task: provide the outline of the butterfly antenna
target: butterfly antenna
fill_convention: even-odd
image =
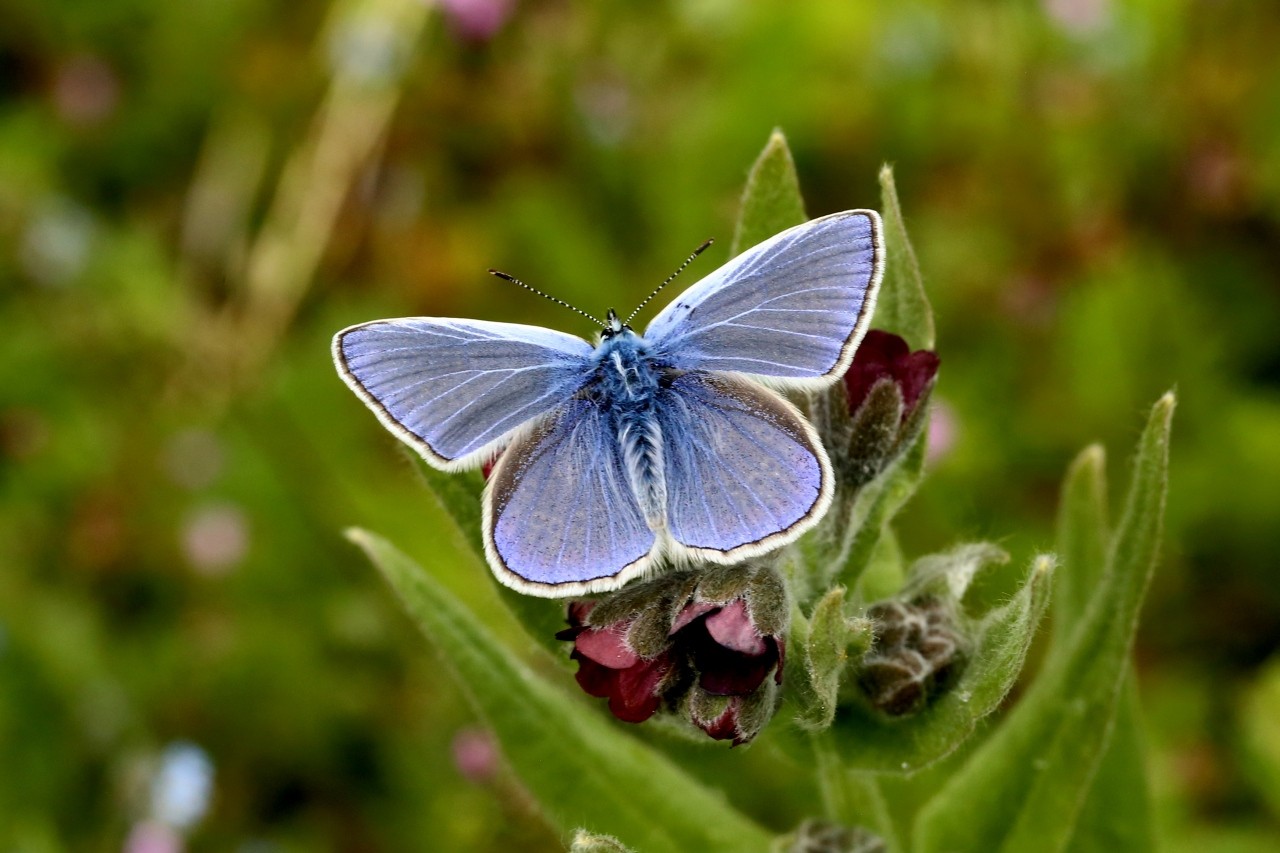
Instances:
[[[640,303],[626,319],[625,324],[629,324],[632,318],[667,285],[672,281],[701,254],[713,244],[714,239],[708,239],[689,255],[681,265]]]
[[[599,325],[604,329],[607,325],[591,315],[572,305],[558,298],[549,295],[528,285],[522,281],[506,273],[493,269],[488,269],[489,273],[494,276],[513,283],[533,293],[569,309]]]

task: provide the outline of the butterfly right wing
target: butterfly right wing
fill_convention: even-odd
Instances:
[[[854,210],[825,216],[786,230],[735,257],[684,292],[653,319],[644,335],[669,365],[677,369],[734,372],[761,377],[774,384],[811,391],[836,381],[846,370],[870,320],[885,265],[881,220],[873,210]]]
[[[363,323],[343,330],[333,337],[333,359],[343,379],[392,433],[415,449],[425,460],[445,471],[478,466],[504,444],[516,430],[570,398],[586,382],[591,346],[582,339],[536,326],[468,320],[432,318],[404,318]]]
[[[483,532],[486,555],[499,581],[523,593],[543,597],[569,597],[616,589],[650,567],[657,537],[647,524],[628,479],[622,449],[610,420],[595,403],[579,395],[542,419],[530,432],[516,438],[500,456],[490,476],[483,498]]]

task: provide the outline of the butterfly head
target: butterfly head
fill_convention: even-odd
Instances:
[[[610,308],[607,313],[606,318],[606,323],[601,333],[602,340],[608,340],[620,334],[625,331],[630,331],[631,327],[627,325],[619,318],[614,309]]]

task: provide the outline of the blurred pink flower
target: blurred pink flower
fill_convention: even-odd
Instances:
[[[1111,7],[1110,0],[1043,0],[1042,5],[1047,16],[1063,30],[1078,36],[1088,35],[1099,31],[1109,23],[1111,16]]]
[[[469,727],[458,730],[452,741],[452,753],[455,766],[463,777],[474,783],[483,783],[488,781],[497,773],[499,758],[498,749],[490,732],[480,727]]]
[[[453,31],[461,38],[472,41],[486,41],[493,37],[496,33],[509,18],[512,10],[512,0],[437,0]]]
[[[100,58],[90,55],[78,55],[70,58],[61,63],[55,72],[52,89],[52,98],[55,110],[61,119],[72,125],[88,126],[98,124],[110,117],[117,107],[120,97],[120,83],[114,69]]]
[[[176,831],[165,824],[157,821],[140,821],[133,826],[123,845],[123,853],[181,853],[185,847],[182,836]]]
[[[243,559],[249,548],[249,525],[244,512],[237,506],[225,504],[203,506],[190,515],[184,524],[181,533],[182,550],[191,566],[202,575],[223,575]]]
[[[926,449],[926,463],[931,465],[946,457],[955,446],[959,432],[959,425],[953,408],[944,400],[935,398],[931,403],[929,430]]]

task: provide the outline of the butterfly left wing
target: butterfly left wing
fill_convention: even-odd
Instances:
[[[568,597],[616,589],[648,568],[657,537],[648,526],[629,482],[616,432],[597,403],[578,395],[542,419],[528,434],[516,438],[499,458],[489,478],[483,498],[483,533],[486,555],[499,581],[521,592],[541,597]]]
[[[792,541],[819,522],[831,503],[834,483],[831,466],[815,431],[792,405],[768,389],[734,377],[694,371],[678,375],[671,381],[658,409],[663,438],[668,532],[676,544],[675,550],[715,562],[730,563],[769,551]]]
[[[729,371],[765,377],[775,383],[800,388],[825,386],[840,376],[848,366],[870,320],[885,262],[881,221],[873,210],[853,210],[822,217],[782,232],[737,256],[680,295],[651,322],[644,335],[666,362],[679,369]]]
[[[405,318],[364,323],[342,330],[333,339],[333,359],[343,379],[392,433],[414,448],[425,460],[445,471],[478,466],[506,442],[514,431],[571,397],[586,380],[591,346],[581,338],[534,326],[458,319]]]

